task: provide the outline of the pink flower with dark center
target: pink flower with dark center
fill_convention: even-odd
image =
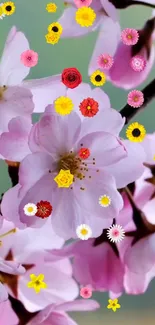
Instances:
[[[134,71],[139,72],[143,71],[145,69],[146,65],[146,61],[142,56],[138,55],[133,57],[132,58],[130,62],[131,67]]]
[[[28,50],[24,52],[21,55],[21,61],[25,66],[29,67],[33,67],[37,65],[38,61],[38,53],[33,51],[34,50]]]
[[[137,108],[141,106],[143,104],[144,100],[144,96],[142,92],[138,90],[134,90],[130,92],[129,91],[127,102],[129,105],[135,108]]]
[[[113,63],[114,62],[113,57],[108,54],[103,54],[99,56],[98,59],[98,64],[100,68],[105,69],[110,69],[112,67]]]
[[[74,0],[75,5],[79,8],[82,7],[86,6],[85,7],[91,6],[90,5],[92,2],[92,0]]]
[[[137,30],[135,29],[127,28],[123,30],[121,34],[121,36],[122,42],[126,45],[130,45],[128,46],[134,45],[138,42],[139,36],[139,34]]]
[[[80,291],[80,296],[83,298],[87,299],[91,297],[92,295],[92,289],[90,287],[84,286],[86,287],[82,287]]]

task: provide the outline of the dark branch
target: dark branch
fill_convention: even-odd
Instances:
[[[9,300],[11,304],[12,308],[16,314],[19,319],[20,320],[18,325],[25,325],[39,312],[32,313],[28,312],[25,308],[24,306],[19,300],[15,299],[9,295]]]
[[[148,104],[155,98],[155,79],[152,79],[154,80],[142,90],[144,97],[144,102],[142,106],[138,108],[133,108],[129,105],[127,104],[121,109],[120,113],[124,118],[125,116],[126,120],[125,124],[129,124],[127,123],[138,113],[145,109]]]

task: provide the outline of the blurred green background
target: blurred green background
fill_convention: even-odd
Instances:
[[[94,32],[81,38],[71,39],[61,39],[58,44],[54,45],[47,44],[44,36],[47,32],[47,26],[58,19],[64,8],[63,1],[59,0],[54,0],[58,7],[57,13],[51,14],[45,10],[46,4],[51,1],[35,0],[13,0],[16,6],[16,10],[15,14],[0,21],[0,55],[1,55],[6,37],[11,27],[14,25],[20,30],[24,32],[30,43],[30,48],[39,53],[39,64],[30,70],[29,79],[35,78],[39,78],[61,73],[62,69],[67,67],[76,66],[82,73],[84,82],[90,82],[87,75],[88,65],[93,49],[98,32]],[[94,313],[73,313],[74,319],[78,321],[79,325],[90,324],[96,325],[105,324],[115,325],[119,324],[123,325],[127,324],[132,325],[144,324],[155,325],[155,286],[152,282],[145,294],[140,296],[129,296],[123,295],[120,299],[121,309],[115,313],[106,309],[108,297],[106,293],[94,294],[93,298],[97,299],[101,304],[101,309]],[[122,28],[131,27],[138,29],[142,27],[151,14],[151,10],[146,7],[139,6],[135,6],[120,12],[120,19]],[[104,87],[105,92],[109,95],[111,102],[113,108],[120,110],[126,102],[127,92],[113,86],[107,82]],[[147,132],[151,132],[155,130],[155,102],[152,102],[145,111],[136,116],[133,121],[137,121],[145,125]],[[0,193],[6,191],[10,185],[10,181],[7,172],[6,165],[1,160],[0,165]],[[151,80],[155,77],[155,71],[153,67],[152,72],[144,84],[139,87],[140,89]]]

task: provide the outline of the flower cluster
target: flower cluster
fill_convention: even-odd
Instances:
[[[107,306],[108,312],[120,310],[121,306],[118,300],[123,293],[136,295],[144,293],[155,276],[155,252],[154,248],[155,232],[155,133],[147,134],[146,126],[137,121],[128,122],[155,97],[155,79],[142,90],[136,89],[147,77],[153,65],[155,56],[153,41],[155,26],[155,17],[149,19],[142,30],[127,28],[121,31],[117,10],[122,8],[120,2],[96,0],[68,0],[62,16],[55,22],[50,23],[47,29],[46,42],[50,44],[57,44],[61,37],[79,37],[99,28],[99,33],[89,66],[89,84],[84,82],[84,77],[80,68],[73,66],[63,68],[59,74],[39,79],[25,80],[32,67],[36,66],[41,57],[38,53],[31,49],[24,33],[12,26],[6,41],[0,63],[0,158],[7,166],[12,185],[1,197],[0,210],[0,325],[26,324],[31,325],[76,324],[67,313],[71,311],[91,311],[100,308],[98,302],[92,299],[94,292],[108,292],[109,296]],[[106,80],[119,87],[130,90],[126,97],[126,104],[120,112],[112,107],[109,96],[101,87],[105,84]],[[10,15],[16,10],[13,2],[0,3],[0,18]],[[46,10],[52,16],[57,10],[56,3],[47,3]],[[33,113],[39,113],[38,121],[34,122]],[[151,1],[144,1],[144,5],[155,6]],[[125,140],[120,134],[125,126]]]

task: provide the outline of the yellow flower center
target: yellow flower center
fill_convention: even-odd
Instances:
[[[68,188],[73,183],[73,179],[74,177],[70,172],[70,170],[63,170],[61,169],[60,171],[54,179],[54,180],[58,185],[58,187]]]
[[[4,93],[7,88],[6,86],[2,86],[1,88],[0,86],[0,100],[3,100],[4,96]],[[1,6],[0,9],[1,11]]]
[[[29,212],[33,212],[33,207],[28,207],[27,210]]]
[[[55,100],[54,105],[55,110],[58,114],[63,115],[69,115],[72,111],[74,107],[74,105],[71,99],[68,97],[61,96],[60,98],[59,96],[59,98]]]
[[[91,106],[87,106],[87,109],[90,110],[91,108]]]
[[[130,34],[128,34],[127,38],[130,39],[132,39],[132,35]]]
[[[80,229],[82,230],[80,231],[83,236],[84,234],[84,236],[88,234],[88,230],[86,228],[82,228],[84,229]]]
[[[109,206],[111,202],[110,198],[106,195],[103,196],[99,198],[99,202],[101,206],[105,207]]]
[[[139,100],[138,96],[135,96],[134,98],[134,102],[137,102]]]

